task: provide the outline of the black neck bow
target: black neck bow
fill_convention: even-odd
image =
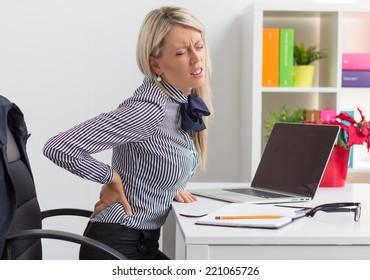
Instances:
[[[182,127],[186,132],[191,130],[197,132],[204,130],[206,127],[202,119],[202,116],[209,116],[210,114],[209,110],[204,102],[200,97],[189,94],[188,97],[188,103],[183,103],[181,109],[182,123]]]

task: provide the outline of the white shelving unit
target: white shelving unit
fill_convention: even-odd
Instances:
[[[243,13],[242,28],[242,54],[241,141],[241,181],[250,181],[257,168],[265,144],[264,135],[265,130],[263,124],[270,112],[279,111],[284,104],[291,112],[299,108],[312,109],[334,109],[338,112],[345,110],[355,110],[355,120],[359,119],[356,108],[360,107],[368,120],[370,116],[370,88],[341,88],[342,58],[342,53],[370,53],[370,3],[365,3],[348,5],[344,4],[323,4],[294,1],[283,2],[279,1],[265,1],[251,4]],[[316,66],[314,84],[312,88],[304,88],[262,87],[262,34],[263,28],[295,28],[295,41],[299,43],[303,41],[307,46],[315,45],[328,54],[327,58],[315,62]],[[355,167],[348,172],[370,172],[370,158],[365,146],[360,148],[357,144],[354,151]],[[357,170],[356,166],[361,166]]]

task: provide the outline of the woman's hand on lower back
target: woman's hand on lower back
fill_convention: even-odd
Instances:
[[[125,210],[130,217],[132,214],[132,210],[124,191],[124,187],[121,178],[118,173],[114,170],[112,182],[108,184],[103,185],[100,192],[100,196],[99,200],[95,205],[94,210],[92,216],[94,217],[104,209],[113,204],[117,202],[121,203]]]

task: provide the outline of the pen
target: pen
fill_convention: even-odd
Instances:
[[[282,218],[282,216],[276,215],[255,215],[251,216],[241,215],[242,216],[238,215],[240,216],[217,216],[214,218],[219,220],[226,219],[275,219]]]

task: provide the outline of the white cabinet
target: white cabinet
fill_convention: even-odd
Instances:
[[[258,165],[265,143],[264,137],[265,131],[263,124],[270,112],[277,111],[284,105],[291,111],[300,108],[312,110],[327,109],[334,109],[338,112],[345,110],[355,110],[355,119],[360,120],[356,108],[360,107],[368,120],[370,118],[370,88],[342,88],[341,84],[342,66],[342,53],[370,53],[370,4],[366,3],[346,5],[309,3],[298,1],[285,2],[277,1],[252,3],[243,13],[242,20],[242,61],[241,130],[241,160],[240,169],[242,181],[250,181]],[[293,28],[296,43],[305,42],[306,46],[312,45],[317,46],[327,53],[328,57],[315,62],[316,69],[313,88],[262,87],[262,34],[263,28]],[[370,157],[365,146],[361,147],[357,145],[354,151],[354,168],[348,172],[370,172]]]

